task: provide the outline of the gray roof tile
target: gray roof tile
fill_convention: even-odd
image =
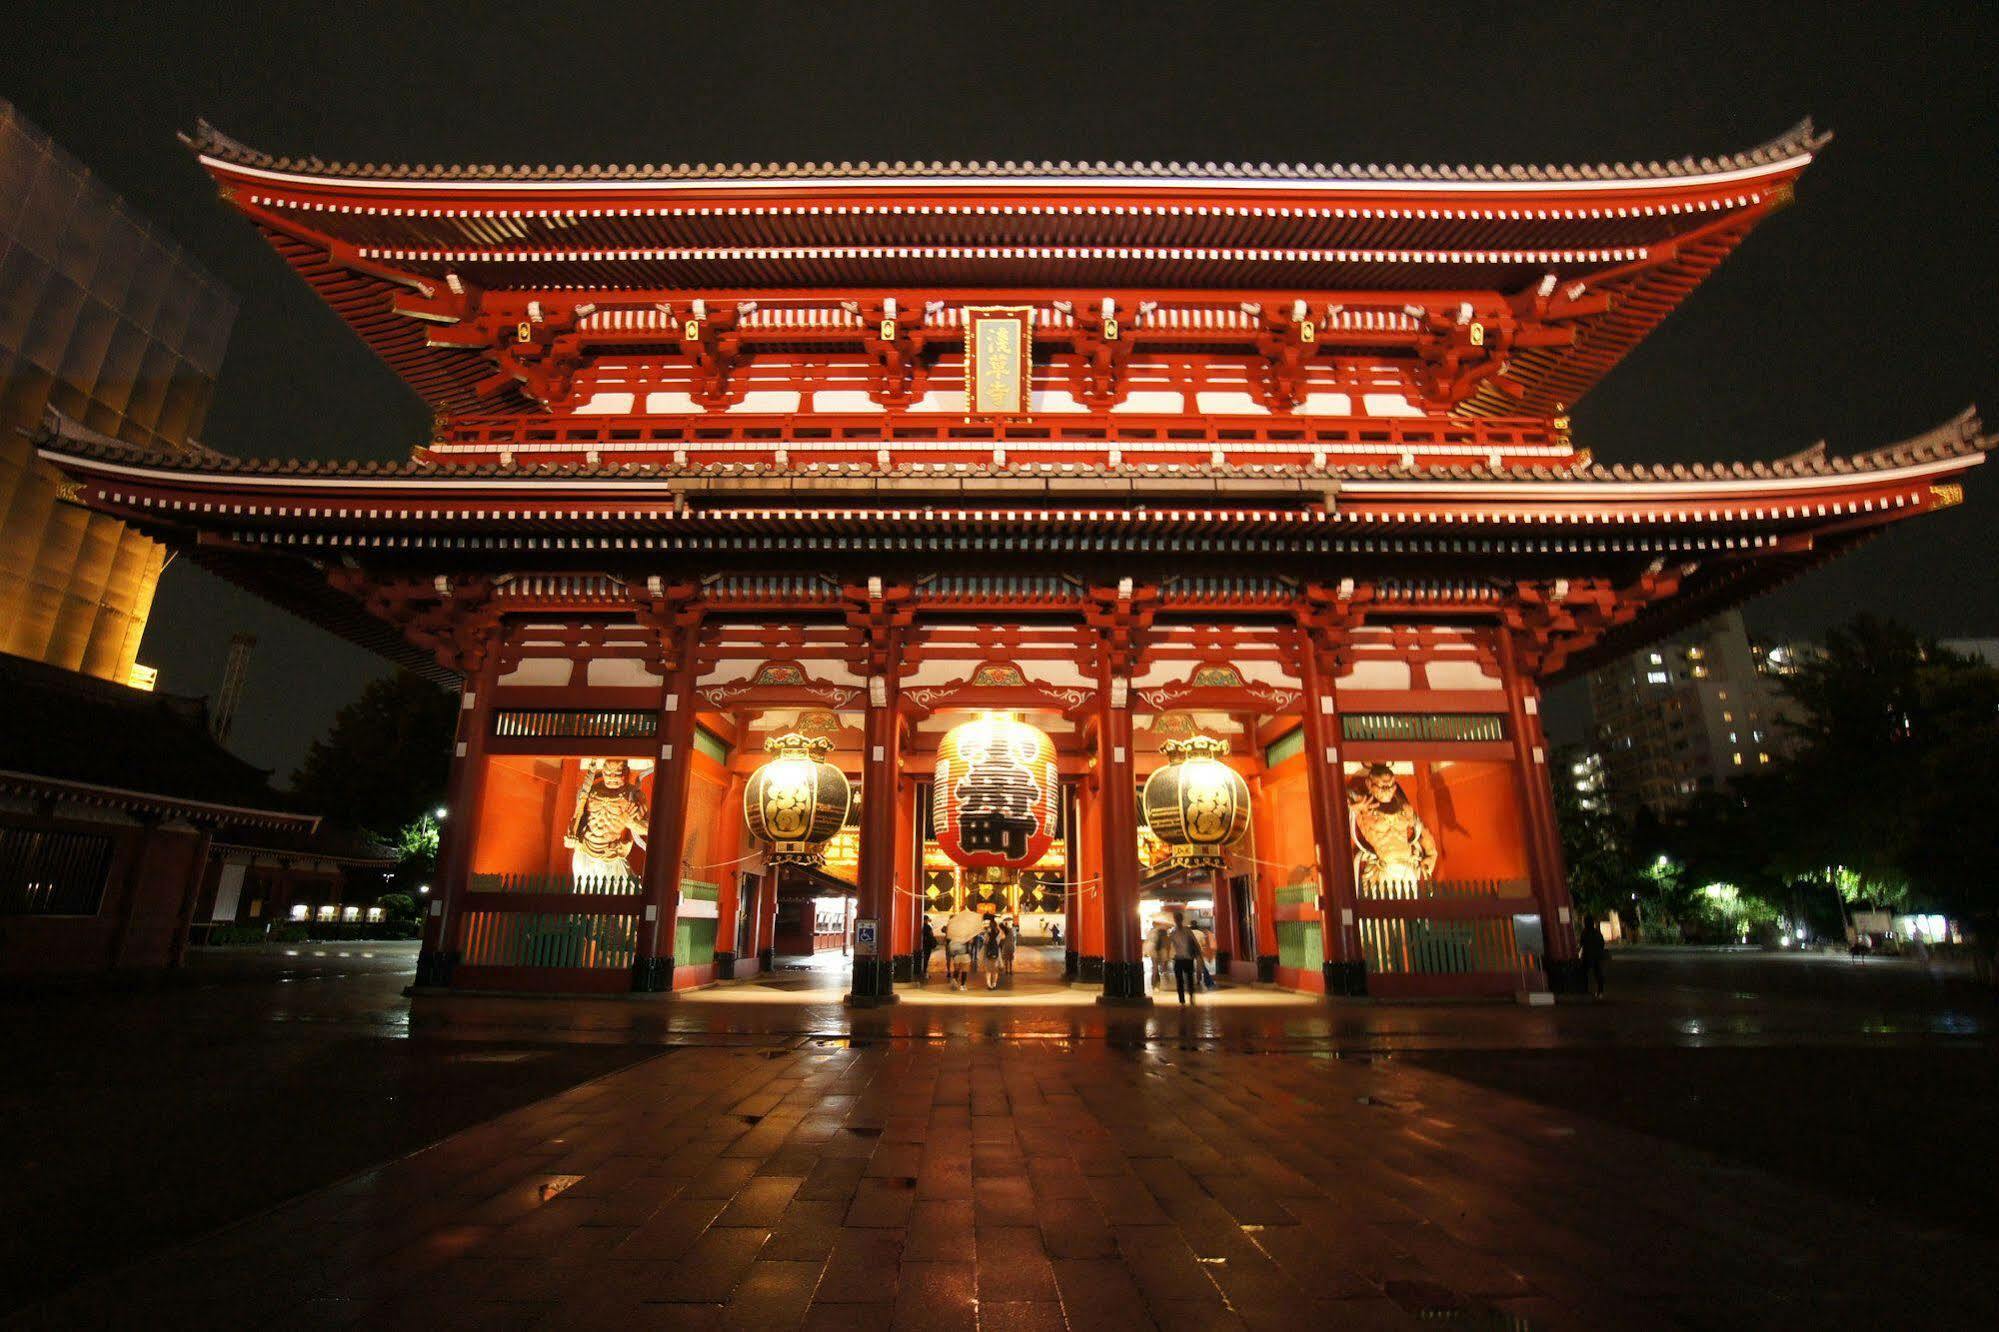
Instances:
[[[672,180],[842,182],[886,178],[960,178],[1065,177],[1078,179],[1199,180],[1219,177],[1248,180],[1318,180],[1328,184],[1421,181],[1527,183],[1670,179],[1759,166],[1820,149],[1831,139],[1807,117],[1784,133],[1750,150],[1714,157],[1687,156],[1667,162],[1527,165],[1519,164],[1315,164],[1136,162],[920,162],[567,165],[432,164],[331,162],[318,158],[274,155],[244,145],[203,120],[182,140],[197,152],[236,165],[334,178],[410,180],[414,182],[475,181],[625,181]]]

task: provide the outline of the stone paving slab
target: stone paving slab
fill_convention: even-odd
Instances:
[[[550,1098],[79,1291],[25,1320],[44,1325],[479,1327],[1390,1328],[1430,1323],[1489,1328],[1908,1326],[1988,1326],[1999,1256],[1989,1241],[1865,1211],[1774,1176],[1388,1058],[1243,1053],[1191,1045],[960,1039],[746,1048],[686,1046]]]

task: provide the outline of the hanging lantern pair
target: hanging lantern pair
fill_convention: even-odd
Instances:
[[[1222,868],[1226,863],[1226,851],[1246,835],[1250,818],[1250,792],[1242,776],[1222,760],[1229,747],[1220,739],[1198,735],[1185,740],[1163,742],[1160,749],[1170,762],[1152,773],[1143,789],[1143,811],[1149,829],[1168,847],[1174,865],[1186,868]]]
[[[789,733],[766,740],[765,750],[774,755],[753,773],[744,791],[744,818],[750,834],[766,843],[769,862],[819,864],[825,856],[825,845],[845,824],[852,801],[852,789],[846,775],[824,758],[833,748],[829,738]]]
[[[1045,732],[1003,714],[990,714],[959,725],[946,734],[939,747],[932,791],[932,818],[938,847],[951,861],[966,868],[1015,870],[1035,866],[1049,850],[1057,831],[1059,784],[1054,745]]]

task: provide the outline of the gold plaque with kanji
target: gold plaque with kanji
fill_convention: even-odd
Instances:
[[[1032,352],[1032,307],[965,307],[964,316],[968,419],[1024,416],[1029,413]]]

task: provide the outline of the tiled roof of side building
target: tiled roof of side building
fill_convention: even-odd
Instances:
[[[1810,155],[1831,140],[1807,117],[1779,136],[1749,150],[1712,157],[1688,156],[1666,161],[1577,164],[1342,164],[1025,161],[695,164],[553,165],[360,163],[275,155],[246,146],[203,120],[183,139],[193,150],[216,161],[247,168],[355,181],[463,182],[487,183],[696,181],[833,183],[893,181],[1042,180],[1186,183],[1208,182],[1322,182],[1333,187],[1341,184],[1450,183],[1469,185],[1567,186],[1597,182],[1625,183],[1707,176],[1774,165]]]
[[[211,737],[204,699],[149,693],[0,653],[0,680],[10,700],[9,725],[0,728],[0,769],[63,781],[91,784],[161,796],[261,809],[284,809],[290,802],[269,786],[269,774],[232,754]]]
[[[1237,477],[1355,480],[1648,483],[1764,481],[1857,475],[1981,455],[1999,446],[1999,436],[1988,432],[1974,406],[1912,438],[1856,454],[1838,457],[1827,452],[1824,442],[1775,460],[1698,463],[1620,463],[1546,467],[1465,465],[1245,466],[1184,465],[1170,473],[1137,463],[1092,467],[1090,474],[1117,479],[1166,475],[1188,478]],[[983,476],[1034,477],[1043,473],[1074,478],[1077,471],[1052,464],[985,464],[915,469],[867,464],[783,467],[760,463],[720,464],[541,464],[507,463],[446,464],[409,460],[242,459],[208,451],[191,457],[141,450],[53,418],[38,432],[37,443],[46,453],[190,473],[358,480],[409,479],[573,480],[826,477],[848,480],[926,476],[942,479],[972,479]]]

